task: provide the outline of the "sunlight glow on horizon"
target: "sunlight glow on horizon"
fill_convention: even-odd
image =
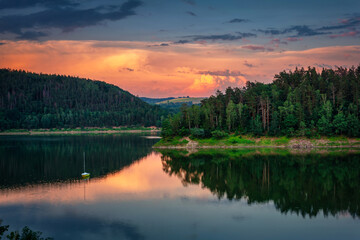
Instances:
[[[292,70],[296,67],[315,67],[320,70],[322,66],[342,66],[349,67],[358,65],[360,57],[360,46],[335,46],[296,51],[262,51],[245,49],[240,46],[226,46],[219,44],[186,44],[161,47],[151,42],[99,41],[46,41],[42,42],[26,41],[3,41],[4,44],[0,45],[0,68],[20,69],[33,72],[77,76],[94,80],[98,80],[113,84],[135,95],[147,97],[158,97],[181,96],[204,97],[212,95],[218,89],[224,91],[228,86],[235,87],[243,87],[246,81],[256,81],[268,83],[273,80],[274,75],[284,70]]]

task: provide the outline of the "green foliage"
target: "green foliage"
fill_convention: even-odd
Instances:
[[[226,108],[226,122],[228,127],[228,131],[232,131],[230,130],[234,129],[234,125],[237,115],[236,110],[236,106],[232,100],[230,100]]]
[[[319,120],[317,124],[318,130],[321,135],[331,135],[332,133],[332,126],[329,120],[324,116],[322,116]]]
[[[333,124],[334,129],[336,134],[342,134],[346,132],[348,126],[345,115],[341,112],[334,117]]]
[[[171,127],[170,120],[167,118],[163,120],[162,125],[161,136],[164,137],[173,136],[174,134],[174,133]]]
[[[102,82],[68,76],[38,74],[22,71],[4,69],[0,69],[0,130],[10,129],[63,128],[92,127],[131,126],[160,126],[161,122],[161,117],[167,114],[167,111],[157,106],[149,105],[133,95],[113,85]]]
[[[251,133],[255,135],[256,136],[261,136],[263,132],[262,123],[259,115],[257,115],[256,118],[251,120]]]
[[[239,138],[241,137],[231,136],[233,137],[228,137],[230,138],[226,141],[231,144],[247,145],[251,145],[255,144],[255,141],[249,139]]]
[[[267,145],[272,145],[272,143],[271,139],[261,139],[258,143],[258,145],[264,146]]]
[[[182,107],[180,119],[180,126],[172,129],[174,135],[182,135],[179,130],[183,127],[189,129],[195,127],[204,129],[206,133],[216,131],[236,132],[247,135],[260,136],[305,136],[311,138],[323,136],[341,135],[360,137],[360,93],[359,89],[360,83],[360,65],[356,68],[338,68],[337,70],[325,69],[318,73],[315,68],[297,69],[293,72],[281,72],[275,76],[273,83],[268,84],[247,82],[245,88],[227,88],[225,92],[217,91],[215,95],[203,100],[200,107]],[[13,118],[18,117],[13,112]]]
[[[228,133],[224,132],[225,131],[216,130],[214,131],[212,131],[211,134],[213,138],[217,139],[221,139],[227,137],[228,137]]]
[[[200,128],[192,128],[191,130],[190,128],[191,135],[195,138],[201,138],[205,137],[205,133],[204,129]]]
[[[355,114],[349,114],[347,118],[347,124],[348,126],[347,131],[347,135],[351,137],[356,137],[360,136],[360,123],[359,118],[357,118]]]
[[[183,146],[187,144],[189,140],[183,139],[180,137],[165,137],[167,138],[163,138],[153,146]]]
[[[289,143],[290,139],[286,137],[282,137],[273,141],[276,145],[285,145]]]
[[[182,127],[179,131],[179,136],[186,136],[190,135],[190,130],[186,128]]]
[[[206,138],[204,139],[196,139],[197,142],[201,145],[208,145],[212,146],[217,145],[222,145],[223,143],[221,140],[219,143],[219,140],[212,138]]]

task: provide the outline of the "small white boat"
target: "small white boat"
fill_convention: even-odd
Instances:
[[[81,174],[81,175],[83,179],[88,178],[90,177],[90,173],[85,172]]]
[[[84,166],[84,171],[81,175],[83,179],[87,179],[90,178],[90,173],[87,173],[85,170],[85,152],[83,152]]]

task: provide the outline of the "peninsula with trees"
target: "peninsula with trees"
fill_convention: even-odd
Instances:
[[[200,106],[196,105],[189,107],[184,105],[179,113],[168,117],[162,123],[162,139],[155,147],[182,147],[191,145],[197,147],[219,147],[250,146],[301,146],[309,147],[318,146],[358,146],[360,142],[360,66],[350,68],[324,69],[320,72],[310,66],[307,70],[303,68],[292,71],[284,71],[276,74],[272,83],[268,84],[257,82],[247,82],[243,88],[227,88],[225,92],[217,91],[215,95],[203,100]]]

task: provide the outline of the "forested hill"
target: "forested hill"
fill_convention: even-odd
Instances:
[[[350,137],[360,137],[360,66],[351,68],[325,69],[318,73],[315,68],[297,69],[292,72],[282,71],[274,77],[274,81],[270,84],[247,82],[244,88],[229,88],[223,93],[218,91],[216,95],[202,101],[201,106],[194,106],[182,109],[181,113],[167,119],[163,123],[162,136],[187,135],[191,134],[196,137],[220,137],[230,133],[276,136],[282,135],[291,136],[317,136],[346,135]]]
[[[141,125],[146,126],[155,125],[159,126],[161,122],[161,116],[166,115],[166,111],[157,106],[151,106],[128,92],[123,90],[116,86],[99,81],[93,81],[76,77],[56,75],[40,74],[22,71],[5,69],[0,69],[0,130],[15,128],[72,128],[76,127],[127,126]]]

